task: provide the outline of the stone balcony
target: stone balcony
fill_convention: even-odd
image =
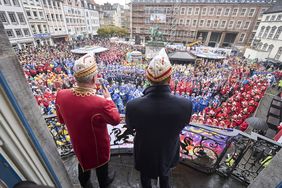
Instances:
[[[180,163],[172,172],[172,182],[173,188],[220,188],[218,187],[227,188],[246,188],[247,185],[237,180],[230,177],[229,178],[223,177],[217,174],[207,174],[199,171]],[[110,165],[110,169],[116,171],[116,177],[110,188],[139,188],[141,187],[140,183],[139,172],[134,169],[133,160],[133,155],[115,155],[111,157]],[[77,166],[77,158],[73,155],[63,159],[66,168],[74,185],[74,187],[78,188],[80,187],[78,179]],[[92,171],[91,181],[94,187],[98,187],[98,184],[95,172],[95,170]],[[153,188],[157,188],[157,182],[153,180]]]

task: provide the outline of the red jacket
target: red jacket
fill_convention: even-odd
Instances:
[[[78,96],[74,95],[71,89],[66,89],[58,92],[56,102],[57,115],[60,123],[66,124],[71,140],[73,147],[75,153],[78,159],[80,164],[84,170],[87,170],[101,166],[108,162],[110,159],[110,139],[107,128],[107,124],[116,125],[120,123],[120,116],[116,107],[112,100],[108,100],[103,97],[97,95],[87,96]]]

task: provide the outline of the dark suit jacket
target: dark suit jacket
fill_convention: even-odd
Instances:
[[[179,135],[185,124],[189,123],[192,111],[192,104],[189,100],[182,97],[173,96],[168,85],[161,85],[157,86],[152,86],[147,88],[144,92],[144,96],[131,101],[126,105],[126,123],[128,128],[135,129],[136,133],[134,144],[135,168],[146,175],[151,178],[155,178],[159,176],[165,176],[169,174],[169,169],[175,166],[179,159]]]

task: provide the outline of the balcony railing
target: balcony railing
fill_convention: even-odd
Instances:
[[[217,173],[223,176],[228,177],[232,176],[247,184],[253,181],[261,171],[263,169],[270,163],[272,159],[281,148],[282,145],[270,139],[251,131],[251,135],[236,129],[225,129],[203,125],[190,124],[184,128],[180,135],[180,151],[181,163],[206,173]],[[127,153],[132,154],[133,150],[133,144],[134,132],[128,130],[125,125],[124,116],[121,116],[122,120],[121,124],[115,127],[109,126],[108,129],[111,139],[111,153],[116,154]],[[64,125],[58,124],[56,116],[52,115],[53,116],[45,116],[45,120],[57,146],[62,158],[72,153],[72,148],[69,136]]]

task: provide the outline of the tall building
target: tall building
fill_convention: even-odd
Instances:
[[[251,43],[261,19],[262,13],[270,7],[272,2],[271,0],[190,0],[133,0],[131,5],[132,15],[132,34],[141,36],[144,39],[148,38],[150,27],[158,25],[163,33],[167,41],[189,43],[200,39],[205,45],[220,47],[234,47],[243,48]]]
[[[98,9],[99,11],[97,4],[96,4],[89,0],[87,0],[86,3],[85,11],[86,23],[88,35],[91,37],[93,35],[97,35],[97,31],[100,26],[99,18],[99,14]]]
[[[121,27],[124,28],[126,28],[129,32],[130,28],[130,20],[131,16],[130,14],[130,10],[129,8],[125,8],[125,10],[124,8],[121,14]]]
[[[122,27],[122,16],[124,9],[125,8],[121,5],[117,3],[115,3],[114,5],[113,3],[113,8],[114,12],[113,17],[113,22],[115,26]]]
[[[59,41],[65,41],[71,39],[78,39],[84,37],[88,37],[97,34],[97,31],[100,26],[99,15],[99,8],[97,4],[95,4],[94,0],[0,0],[0,19],[3,23],[7,34],[14,48],[21,48],[27,45],[36,45],[53,44]]]
[[[114,11],[112,5],[110,3],[106,3],[102,5],[100,5],[100,13],[99,11],[100,17],[100,22],[101,26],[114,25],[113,17],[114,13]]]
[[[47,19],[47,22],[49,29],[52,41],[52,42],[63,41],[67,40],[67,28],[66,26],[64,13],[63,6],[63,1],[61,0],[42,0],[43,6],[44,11]]]
[[[250,59],[266,60],[270,60],[274,62],[278,62],[282,63],[282,7],[282,1],[278,1],[275,5],[268,9],[263,15],[262,20],[260,23],[251,47],[246,49],[245,55],[244,56]]]
[[[105,3],[102,5],[100,5],[100,22],[101,26],[112,25],[119,26],[117,27],[122,27],[122,18],[124,7],[121,5],[117,3],[113,4],[113,5],[109,3]]]
[[[3,24],[7,35],[8,36],[11,43],[14,48],[21,48],[27,45],[33,45],[34,40],[33,39],[26,14],[25,13],[22,5],[20,1],[16,0],[10,1],[12,0],[0,0],[0,20]]]
[[[52,42],[50,32],[48,27],[47,18],[44,11],[42,3],[40,0],[22,0],[23,6],[25,10],[28,20],[36,45],[38,45],[51,44]]]
[[[67,31],[71,38],[77,39],[75,38],[80,38],[87,34],[86,22],[85,15],[85,2],[81,0],[64,0],[63,6],[64,8],[65,20],[66,18]]]

